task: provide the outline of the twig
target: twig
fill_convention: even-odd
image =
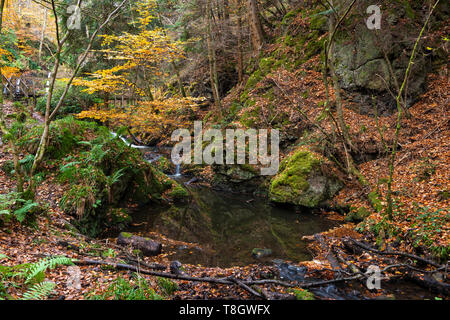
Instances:
[[[401,256],[410,258],[431,265],[435,267],[441,268],[442,266],[434,262],[420,257],[412,254],[400,252],[389,252],[377,250],[366,245],[358,241],[351,238],[349,238],[354,244],[363,249],[369,251],[382,255],[386,255]]]
[[[261,294],[256,291],[241,281],[233,277],[228,278],[228,279],[236,284],[242,288],[255,296],[260,298],[265,299],[265,297]]]

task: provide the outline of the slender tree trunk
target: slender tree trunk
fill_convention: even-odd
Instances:
[[[185,98],[187,97],[186,93],[180,74],[179,69],[177,65],[174,60],[171,60],[171,64],[176,74],[177,78],[178,85],[181,95]],[[158,17],[161,27],[163,27],[163,24],[161,16],[159,12],[158,13]],[[164,28],[161,30],[163,31],[163,35],[166,36],[166,32]],[[153,101],[153,96],[152,99]]]
[[[39,64],[41,64],[41,60],[43,44],[45,37],[45,32],[47,25],[48,12],[46,8],[44,8],[44,20],[42,29],[41,33],[39,51],[38,58]]]
[[[241,10],[241,0],[235,0],[236,4],[237,24],[237,63],[238,79],[238,83],[241,83],[243,80],[243,59],[242,38],[242,31]]]
[[[0,68],[0,115],[3,115],[3,78],[2,73]],[[5,3],[6,0],[0,0],[0,35],[2,31],[3,19],[3,15]]]
[[[402,102],[402,95],[405,89],[414,60],[418,45],[429,22],[433,12],[441,0],[437,0],[434,5],[431,9],[429,14],[423,26],[415,43],[402,84],[399,90],[396,98],[397,110],[398,110],[395,136],[391,155],[389,162],[389,177],[387,185],[388,190],[386,199],[387,203],[386,214],[388,218],[392,220],[393,216],[393,207],[392,188],[393,178],[395,167],[395,161],[399,138],[400,136],[401,122],[403,113]]]
[[[77,65],[72,73],[71,77],[68,81],[60,98],[54,110],[51,112],[51,101],[53,94],[54,86],[59,68],[61,52],[65,43],[68,39],[70,30],[66,32],[62,39],[60,38],[57,12],[54,0],[51,1],[54,16],[55,14],[55,20],[57,44],[57,52],[55,56],[55,64],[51,75],[50,86],[47,98],[46,110],[45,115],[44,128],[38,148],[30,172],[30,183],[26,192],[34,196],[36,186],[33,178],[34,174],[41,163],[45,154],[46,147],[47,147],[49,138],[50,124],[57,114],[70,88],[75,77],[88,56],[95,38],[100,30],[113,19],[118,12],[128,0],[125,0],[114,9],[106,19],[95,31],[92,35],[87,46],[77,64]]]
[[[228,21],[230,17],[229,10],[229,0],[223,0],[223,7],[224,15],[224,19]]]
[[[14,141],[10,141],[9,144],[13,154],[13,160],[16,178],[17,188],[17,192],[23,192],[23,186],[24,184],[23,175],[19,161],[19,154],[16,146]],[[4,115],[3,106],[4,102],[3,97],[3,76],[0,68],[0,128],[3,134],[5,135],[9,133],[6,123]],[[3,16],[5,4],[6,0],[0,0],[0,35],[2,31],[3,21]],[[13,137],[10,138],[13,139]]]
[[[208,55],[210,71],[210,77],[211,87],[217,110],[220,116],[222,116],[222,109],[219,92],[218,87],[218,79],[216,63],[215,47],[213,45],[212,32],[211,5],[210,0],[207,0],[207,37]]]
[[[176,63],[172,59],[171,63],[176,74],[177,78],[178,85],[180,92],[182,96],[182,97],[186,98],[187,97],[186,92],[184,88],[184,87],[180,74],[179,69]]]
[[[329,15],[329,26],[328,51],[329,57],[328,62],[328,66],[330,70],[332,80],[335,93],[336,107],[337,117],[337,121],[340,128],[346,144],[352,148],[351,138],[350,137],[348,128],[345,122],[342,103],[341,90],[338,78],[335,72],[333,54],[334,45],[333,43],[333,39],[335,32],[339,26],[333,15]]]
[[[252,41],[254,49],[254,54],[259,54],[262,48],[264,41],[264,39],[263,32],[260,20],[259,15],[258,5],[256,0],[248,0],[249,16],[252,34]]]

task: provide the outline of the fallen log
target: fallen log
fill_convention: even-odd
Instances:
[[[450,285],[446,283],[437,281],[428,275],[424,274],[426,275],[421,276],[417,273],[416,272],[412,272],[407,275],[408,279],[413,282],[422,287],[430,290],[436,293],[443,294],[449,296],[450,294]]]
[[[143,267],[148,269],[159,270],[166,270],[167,268],[166,266],[159,264],[156,263],[152,264],[145,263],[144,261],[133,258],[128,255],[124,258],[127,260],[133,265],[140,267]]]
[[[161,243],[155,241],[148,238],[141,237],[133,235],[129,233],[122,232],[119,236],[117,240],[117,244],[121,246],[130,246],[134,249],[140,250],[144,256],[155,256],[160,254],[162,250],[162,246]]]
[[[184,280],[198,282],[206,282],[220,284],[232,284],[234,283],[226,279],[207,278],[199,278],[182,275],[177,275],[169,273],[160,272],[147,270],[134,266],[126,264],[109,262],[105,261],[89,260],[76,260],[72,262],[79,266],[91,265],[104,266],[109,266],[119,270],[125,270],[137,272],[142,274],[161,277],[179,280]]]
[[[223,278],[197,277],[193,277],[182,274],[175,274],[162,272],[152,271],[121,263],[115,263],[106,261],[92,260],[73,260],[73,264],[80,266],[92,265],[101,266],[108,266],[120,270],[125,270],[137,272],[142,274],[178,280],[183,280],[195,282],[203,282],[227,285],[237,285],[236,280],[231,277]],[[343,278],[316,282],[292,283],[283,282],[278,280],[271,279],[246,281],[238,280],[240,286],[243,284],[247,286],[256,285],[263,285],[270,284],[293,288],[308,288],[326,285],[334,283],[358,280],[365,275],[358,275],[353,277]]]

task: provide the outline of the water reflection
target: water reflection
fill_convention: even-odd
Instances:
[[[190,190],[193,196],[193,201],[187,205],[180,205],[169,208],[156,210],[151,208],[145,208],[139,211],[134,217],[134,221],[138,224],[145,223],[131,231],[144,233],[154,231],[176,240],[198,243],[200,247],[196,249],[181,247],[175,248],[176,253],[172,255],[170,259],[176,259],[188,264],[198,264],[215,267],[242,266],[257,262],[271,264],[272,259],[281,259],[293,261],[300,261],[309,260],[311,256],[306,247],[306,242],[301,239],[304,235],[310,235],[333,228],[337,223],[321,216],[309,213],[296,213],[291,209],[286,209],[270,206],[260,199],[254,199],[244,196],[215,191],[204,187],[196,187],[190,186]],[[270,249],[271,255],[258,258],[251,256],[254,248]]]

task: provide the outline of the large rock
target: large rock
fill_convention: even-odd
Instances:
[[[311,152],[304,150],[299,150],[290,157],[284,160],[280,167],[280,173],[272,179],[269,196],[271,201],[279,203],[284,203],[313,208],[317,207],[333,197],[340,189],[342,185],[338,178],[325,173],[322,167],[322,160]]]
[[[365,22],[369,15],[365,13],[369,4],[362,2],[356,4],[352,12],[346,20],[345,25],[336,35],[333,49],[331,55],[341,87],[356,104],[360,112],[374,114],[372,95],[376,98],[377,109],[380,115],[385,111],[396,110],[396,104],[389,90],[396,94],[395,80],[400,84],[402,83],[413,47],[428,10],[428,5],[423,1],[406,2],[379,1],[382,16],[381,30],[369,30]],[[412,105],[419,96],[425,89],[427,72],[430,71],[432,56],[423,49],[427,46],[435,47],[432,44],[422,41],[418,49],[416,58],[408,81],[407,98],[408,106]],[[436,11],[430,25],[436,27],[441,23],[445,23],[448,11],[442,3]],[[347,7],[348,0],[338,0],[334,3],[341,8]],[[389,63],[392,67],[393,76],[389,70]]]
[[[218,189],[222,189],[228,191],[236,192],[251,193],[255,192],[261,187],[261,183],[265,180],[265,177],[261,176],[259,170],[256,169],[249,165],[216,165],[212,167],[214,175],[211,182],[212,186]]]
[[[117,244],[123,246],[130,246],[136,250],[140,250],[144,256],[155,256],[160,254],[162,250],[162,246],[161,243],[155,241],[148,238],[141,237],[130,234],[131,233],[122,232],[119,236],[117,240]]]

